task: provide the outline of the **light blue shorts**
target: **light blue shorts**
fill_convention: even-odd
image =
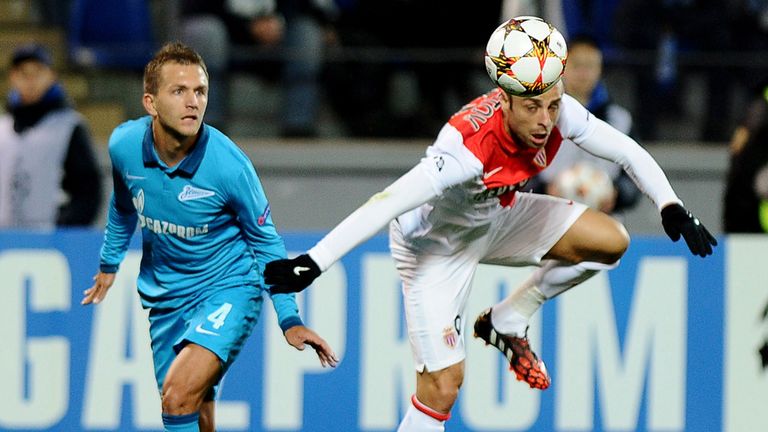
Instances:
[[[158,389],[162,390],[164,379],[171,364],[184,346],[191,343],[204,347],[215,354],[221,362],[222,377],[237,356],[256,325],[260,314],[263,301],[260,290],[253,286],[241,286],[216,290],[206,297],[196,299],[182,307],[169,309],[153,308],[149,312],[150,333],[155,373]],[[215,398],[216,386],[213,393],[207,399]]]

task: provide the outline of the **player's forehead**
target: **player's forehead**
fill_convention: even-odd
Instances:
[[[184,86],[189,87],[208,86],[208,81],[204,70],[201,65],[193,64],[184,64],[173,61],[165,62],[160,68],[159,78],[159,84],[161,87],[170,86]]]
[[[563,93],[563,84],[561,80],[553,87],[542,94],[536,96],[526,97],[513,96],[513,100],[517,100],[523,104],[534,104],[542,106],[548,106],[561,100]]]

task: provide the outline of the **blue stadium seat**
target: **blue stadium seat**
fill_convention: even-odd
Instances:
[[[68,33],[69,53],[71,61],[79,66],[109,69],[142,69],[157,48],[154,39],[151,17],[147,0],[73,0]]]

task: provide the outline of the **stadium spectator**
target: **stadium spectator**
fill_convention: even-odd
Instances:
[[[177,43],[164,45],[145,68],[143,105],[149,116],[126,122],[115,129],[110,140],[114,185],[105,237],[94,285],[85,291],[82,304],[101,303],[112,284],[138,221],[141,227],[144,253],[138,280],[138,290],[144,307],[149,309],[150,333],[157,383],[162,396],[162,417],[166,431],[214,431],[214,402],[218,384],[239,353],[260,315],[265,287],[259,271],[267,261],[286,256],[284,245],[271,220],[270,208],[253,166],[236,144],[216,129],[203,124],[208,92],[208,75],[202,58],[187,46]],[[270,295],[287,342],[301,351],[307,343],[315,349],[323,366],[335,366],[337,359],[328,344],[313,331],[303,326],[293,294]]]
[[[757,233],[768,232],[768,195],[763,195],[766,191],[765,178],[760,175],[768,166],[768,80],[764,80],[755,90],[741,121],[734,131],[730,143],[730,164],[726,182],[723,210],[724,231],[728,233]],[[761,212],[767,213],[761,219]]]
[[[282,39],[284,32],[284,21],[274,12],[274,2],[268,0],[236,3],[232,1],[181,0],[179,22],[181,40],[195,49],[205,58],[212,77],[207,116],[207,121],[212,125],[225,131],[228,114],[229,70],[233,47],[237,45],[250,46],[274,46]]]
[[[431,3],[418,0],[400,0],[396,2],[356,2],[342,11],[338,24],[339,45],[350,52],[360,54],[329,65],[327,85],[331,103],[350,135],[361,137],[431,137],[440,129],[446,117],[459,108],[461,103],[487,88],[482,76],[483,66],[477,54],[484,51],[486,40],[482,35],[498,27],[501,1],[493,0],[479,2],[468,9],[465,2],[453,0],[441,2],[438,8]],[[384,54],[377,58],[367,54],[367,50]],[[461,29],[454,32],[445,32],[447,28]]]
[[[694,74],[702,74],[707,90],[701,95],[704,109],[702,125],[697,138],[705,142],[718,143],[726,141],[731,128],[727,122],[734,83],[722,77],[734,75],[734,69],[717,55],[733,48],[733,11],[715,0],[622,0],[616,8],[614,25],[616,45],[642,54],[653,53],[654,60],[637,57],[640,63],[632,67],[635,79],[637,133],[641,139],[648,141],[661,139],[660,121],[666,117],[679,118],[684,108],[682,104],[685,99],[681,93],[686,87],[686,80]],[[682,53],[715,54],[706,58],[700,56],[695,67],[684,70],[680,61]],[[700,67],[705,61],[707,67]]]
[[[314,138],[319,134],[318,119],[321,102],[321,86],[319,80],[323,70],[326,45],[333,43],[337,40],[337,34],[334,28],[338,13],[334,0],[278,0],[278,9],[286,19],[285,37],[282,46],[289,55],[283,65],[280,80],[284,100],[279,117],[281,124],[281,136],[289,138]]]
[[[603,54],[595,39],[587,35],[577,35],[570,39],[568,46],[568,60],[563,77],[566,93],[573,97],[595,115],[623,133],[632,136],[632,117],[629,111],[611,100],[607,87],[602,79]],[[596,208],[605,212],[617,214],[635,205],[639,200],[641,193],[629,176],[618,165],[592,155],[582,150],[570,140],[564,140],[555,159],[542,173],[535,177],[532,186],[536,191],[578,200],[578,196],[565,196],[561,188],[557,187],[556,180],[565,178],[560,176],[563,172],[580,164],[586,164],[595,169],[605,172],[612,182],[614,193],[609,194]]]
[[[218,128],[226,128],[228,92],[228,71],[236,64],[236,50],[251,51],[255,48],[275,48],[275,57],[268,59],[250,59],[238,66],[254,70],[269,80],[278,82],[282,85],[283,98],[289,102],[283,104],[283,112],[278,113],[281,134],[290,137],[314,137],[317,133],[317,119],[320,94],[319,77],[323,60],[324,43],[336,13],[334,3],[329,0],[226,0],[213,2],[205,0],[183,0],[180,9],[181,39],[197,50],[205,58],[216,81],[212,83],[217,92],[211,92],[208,121]],[[279,58],[278,53],[285,57]]]
[[[7,101],[7,112],[0,117],[0,228],[24,228],[45,229],[57,226],[85,226],[93,223],[99,210],[101,199],[101,176],[94,152],[86,121],[68,102],[66,93],[53,68],[50,52],[41,44],[31,43],[20,46],[11,54],[9,75],[10,89]]]
[[[503,352],[516,376],[534,388],[545,389],[551,384],[545,367],[532,350],[527,337],[528,321],[542,304],[593,276],[599,271],[614,268],[630,243],[625,227],[609,216],[578,203],[545,195],[517,192],[520,185],[546,167],[564,138],[570,139],[591,153],[621,164],[639,184],[659,210],[664,229],[674,242],[683,237],[693,255],[709,256],[717,240],[684,207],[654,159],[631,138],[597,118],[564,92],[561,81],[544,93],[526,98],[509,95],[499,88],[475,99],[448,120],[420,163],[350,215],[306,253],[292,259],[282,259],[267,263],[264,279],[279,291],[300,291],[352,249],[389,224],[391,252],[402,281],[406,322],[416,368],[416,393],[397,431],[443,431],[463,380],[465,304],[479,263],[507,266],[535,265],[541,267],[508,297],[479,315],[474,324],[475,335]]]

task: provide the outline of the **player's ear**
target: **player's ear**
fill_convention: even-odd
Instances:
[[[502,104],[502,108],[507,108],[511,109],[511,102],[512,96],[502,89],[502,90],[500,95]]]
[[[142,102],[145,109],[150,116],[157,116],[157,111],[155,107],[155,100],[153,94],[145,93],[142,98]]]

